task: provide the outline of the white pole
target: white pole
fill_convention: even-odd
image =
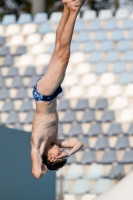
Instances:
[[[133,200],[133,171],[124,178],[108,191],[103,194],[100,195],[96,198],[93,200]]]
[[[33,18],[35,14],[40,12],[44,12],[45,10],[45,8],[46,0],[32,0],[32,12]]]

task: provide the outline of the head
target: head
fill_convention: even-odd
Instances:
[[[67,160],[65,159],[59,159],[55,161],[54,162],[55,158],[56,158],[62,154],[62,150],[55,144],[50,144],[46,149],[46,150],[42,158],[43,159],[43,163],[46,165],[49,170],[59,170],[57,169],[61,168],[66,164]]]

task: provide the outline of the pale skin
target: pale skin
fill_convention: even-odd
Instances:
[[[66,158],[70,156],[75,153],[83,147],[83,143],[78,141],[62,140],[57,139],[58,133],[58,116],[56,108],[57,106],[56,102],[56,98],[51,101],[40,101],[36,102],[36,109],[32,125],[31,148],[32,170],[34,177],[38,179],[44,175],[48,170],[46,166],[42,162],[41,158],[43,154],[47,155],[49,161],[52,162],[56,161],[57,159]],[[81,0],[69,0],[65,1],[63,0],[64,6],[63,14],[56,32],[56,36],[55,47],[54,52],[49,63],[47,72],[39,81],[37,84],[37,88],[40,94],[48,96],[54,93],[54,92],[62,82],[64,78],[70,55],[70,48],[73,31],[76,18],[81,7],[83,3]],[[70,149],[67,153],[63,153],[60,148],[66,148]]]

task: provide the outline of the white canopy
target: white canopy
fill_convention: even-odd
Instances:
[[[93,200],[133,200],[133,172],[132,172],[124,178],[113,187],[105,193],[104,193]]]

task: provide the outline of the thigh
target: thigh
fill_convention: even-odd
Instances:
[[[62,82],[65,76],[66,67],[67,67],[69,59],[63,59],[61,58],[61,54],[57,53],[54,53],[52,56],[48,66],[48,69],[46,73],[38,82],[37,87],[39,92],[44,95],[50,95],[55,92],[55,91],[59,86]]]

